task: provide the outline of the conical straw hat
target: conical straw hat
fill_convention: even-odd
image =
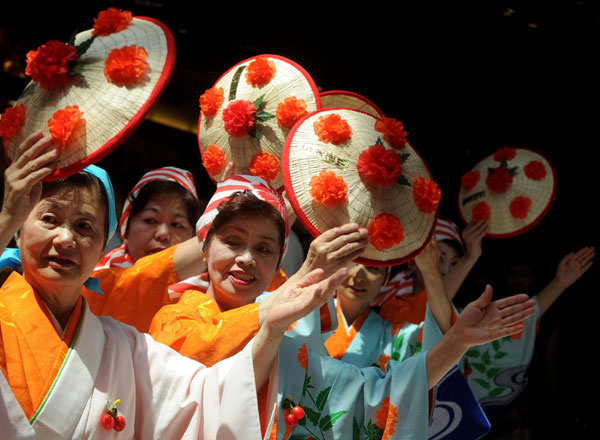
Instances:
[[[414,194],[415,183],[429,182],[437,188],[425,163],[411,144],[406,142],[394,149],[387,137],[375,129],[377,118],[357,110],[344,108],[330,108],[313,112],[296,124],[287,139],[283,157],[283,163],[285,190],[297,216],[310,233],[316,236],[329,229],[352,221],[369,229],[370,243],[364,254],[357,261],[368,265],[389,266],[402,263],[411,259],[421,251],[432,235],[437,216],[438,190],[437,200],[423,211],[417,205]],[[402,155],[401,178],[397,174],[384,185],[361,178],[357,166],[361,154],[377,144],[383,148],[376,147],[396,163]],[[352,130],[349,138],[347,132],[329,142],[321,129],[331,115],[339,121],[345,121]],[[325,181],[323,172],[333,172],[338,183],[343,179],[347,189],[334,192],[332,198],[322,197],[318,184]],[[376,216],[385,214],[393,217],[400,222],[379,223],[378,227],[371,227]],[[378,237],[385,237],[383,245]],[[336,187],[337,183],[328,188]]]
[[[23,127],[6,142],[6,152],[8,160],[12,160],[17,147],[28,135],[37,130],[49,133],[48,122],[57,110],[76,105],[83,114],[83,120],[69,138],[58,161],[59,167],[49,178],[58,178],[72,174],[101,159],[132,133],[143,120],[169,81],[175,63],[175,43],[172,34],[162,22],[146,17],[135,17],[124,30],[104,36],[97,36],[86,51],[77,61],[80,72],[69,76],[68,83],[64,86],[46,90],[37,82],[30,82],[15,105],[24,105],[26,115]],[[104,72],[106,59],[112,50],[132,45],[144,48],[148,55],[146,59],[148,66],[141,79],[132,84],[120,86],[108,81]],[[92,29],[76,34],[75,47],[92,37]]]
[[[556,193],[557,182],[555,169],[546,157],[530,149],[503,147],[494,154],[483,159],[471,170],[463,175],[458,200],[460,215],[466,223],[473,221],[490,219],[488,238],[507,238],[521,234],[534,227],[546,214],[552,206]],[[497,173],[495,177],[490,177],[490,173]]]
[[[281,172],[281,153],[287,136],[295,121],[302,116],[320,108],[321,104],[316,85],[311,77],[301,66],[290,60],[276,55],[259,55],[240,62],[227,71],[200,99],[213,92],[220,93],[222,97],[212,108],[213,112],[206,112],[208,105],[202,107],[198,128],[198,140],[204,165],[212,179],[217,182],[221,181],[225,165],[232,160],[234,164],[234,174],[253,174],[252,160],[260,153],[267,153],[272,159],[273,168],[271,176],[254,174],[267,180],[276,189],[282,189],[283,179]],[[225,119],[226,111],[231,103],[242,100],[251,103],[263,98],[257,112],[258,117],[261,113],[271,115],[269,120],[258,120],[248,134],[243,131],[239,137],[231,135],[226,129]],[[296,120],[288,118],[284,121],[281,110],[287,99],[295,98],[294,102],[304,102],[305,107]],[[266,70],[270,69],[272,76],[268,76],[259,86],[250,74],[254,71],[254,65],[259,62],[264,64]],[[209,160],[213,165],[208,165]]]
[[[338,107],[349,108],[362,111],[380,119],[381,119],[385,116],[378,106],[367,98],[359,94],[353,92],[341,90],[324,91],[320,93],[322,108],[334,108]]]

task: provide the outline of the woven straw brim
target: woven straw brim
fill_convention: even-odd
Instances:
[[[482,201],[486,202],[491,209],[490,223],[487,238],[506,238],[522,234],[537,224],[550,209],[554,200],[556,192],[556,174],[553,166],[544,156],[532,150],[517,148],[515,158],[507,162],[508,168],[518,167],[516,173],[513,177],[513,182],[506,192],[500,193],[490,191],[485,183],[489,168],[496,168],[501,164],[494,159],[494,155],[488,156],[476,165],[472,170],[480,172],[480,178],[476,186],[470,190],[460,189],[459,194],[459,211],[466,224],[472,220],[472,212],[475,205]],[[532,204],[525,219],[516,218],[511,215],[510,202],[519,196],[524,196],[531,200]],[[546,176],[540,180],[533,180],[527,177],[523,168],[531,161],[540,161],[546,169]]]
[[[17,147],[28,135],[37,130],[48,133],[48,122],[56,111],[75,104],[82,112],[84,121],[71,136],[58,161],[58,170],[51,176],[55,178],[74,173],[105,156],[129,135],[141,122],[168,82],[174,65],[174,40],[169,30],[161,23],[151,19],[136,17],[126,29],[117,33],[96,38],[86,52],[78,59],[77,66],[83,66],[83,73],[71,76],[69,85],[51,90],[45,90],[35,82],[31,81],[17,102],[26,107],[26,120],[22,129],[8,141],[7,154],[12,161]],[[104,73],[105,61],[112,49],[134,45],[146,49],[148,67],[144,77],[138,82],[130,86],[118,86],[108,81]],[[92,36],[91,29],[77,34],[75,45],[79,44]]]
[[[225,130],[222,115],[229,103],[240,99],[252,102],[264,95],[260,110],[276,116],[278,104],[288,97],[294,97],[306,101],[308,113],[321,108],[320,100],[315,83],[305,70],[293,61],[274,55],[260,55],[237,64],[229,70],[214,84],[215,88],[223,87],[225,100],[215,116],[207,117],[200,114],[198,130],[198,138],[201,154],[207,151],[209,145],[215,145],[223,151],[226,159],[225,163],[234,162],[234,174],[249,174],[249,164],[254,156],[262,151],[275,155],[280,165],[283,147],[290,129],[280,126],[275,118],[257,124],[258,139],[255,139],[249,135],[239,138],[232,137]],[[268,83],[260,87],[254,87],[246,82],[246,66],[258,57],[265,58],[274,62],[276,69],[275,77]],[[275,189],[282,189],[283,179],[281,171],[277,178],[269,182]],[[218,183],[222,180],[223,171],[210,177]]]
[[[372,101],[361,95],[352,92],[340,90],[334,90],[320,93],[322,108],[349,108],[365,112],[377,118],[382,119],[384,115],[382,111]]]
[[[398,183],[388,187],[378,187],[362,182],[356,167],[360,153],[376,143],[378,138],[383,139],[383,135],[374,129],[376,117],[351,109],[335,109],[323,109],[309,115],[294,127],[288,138],[284,152],[285,191],[299,219],[311,234],[317,236],[330,228],[352,222],[366,228],[376,215],[382,213],[393,213],[400,221],[404,230],[404,240],[388,249],[378,250],[370,244],[363,255],[357,261],[365,264],[382,266],[399,264],[413,258],[430,241],[438,211],[427,214],[420,211],[414,203],[412,188]],[[314,201],[310,193],[310,179],[325,170],[333,171],[345,181],[348,187],[348,201],[341,206],[330,208]],[[332,113],[338,113],[353,129],[352,138],[346,143],[338,146],[322,142],[315,133],[314,124],[319,118]],[[430,180],[431,176],[423,160],[408,142],[402,152],[410,155],[402,167],[403,176],[411,183],[420,175]],[[390,145],[383,141],[385,148],[392,149]]]

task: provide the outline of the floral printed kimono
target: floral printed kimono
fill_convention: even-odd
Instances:
[[[91,313],[84,299],[80,297],[64,332],[28,283],[19,274],[12,274],[0,291],[0,423],[3,439],[116,438],[152,438],[261,439],[262,435],[250,343],[239,354],[210,368],[182,356],[131,327],[107,317],[98,317]],[[121,433],[103,428],[100,421],[109,403],[118,399],[117,413],[125,418],[125,428]],[[273,369],[270,380],[276,383],[277,368]],[[272,391],[268,400],[274,402],[276,396]]]

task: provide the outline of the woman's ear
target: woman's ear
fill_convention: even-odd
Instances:
[[[201,259],[204,264],[207,265],[207,261],[206,254],[204,247],[203,247],[201,251]]]

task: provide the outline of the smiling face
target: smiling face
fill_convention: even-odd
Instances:
[[[228,310],[252,303],[268,286],[277,269],[282,239],[278,231],[278,226],[274,221],[258,216],[233,218],[219,227],[204,246],[204,258],[207,265],[210,282],[207,294],[216,301],[223,310]]]
[[[353,267],[349,272],[349,276],[338,289],[338,297],[341,302],[349,303],[351,302],[356,305],[360,305],[360,310],[365,310],[378,293],[384,281],[386,273],[386,268],[369,266],[358,264]]]
[[[194,235],[194,229],[189,220],[185,202],[180,195],[174,192],[163,192],[150,197],[143,209],[129,220],[127,237],[124,242],[134,263],[140,258],[162,250],[188,239]]]
[[[95,190],[85,187],[61,187],[45,195],[35,206],[22,226],[17,241],[20,250],[25,278],[46,301],[48,296],[72,295],[76,299],[84,283],[88,278],[103,253],[106,238],[105,225],[107,221],[106,209]]]

